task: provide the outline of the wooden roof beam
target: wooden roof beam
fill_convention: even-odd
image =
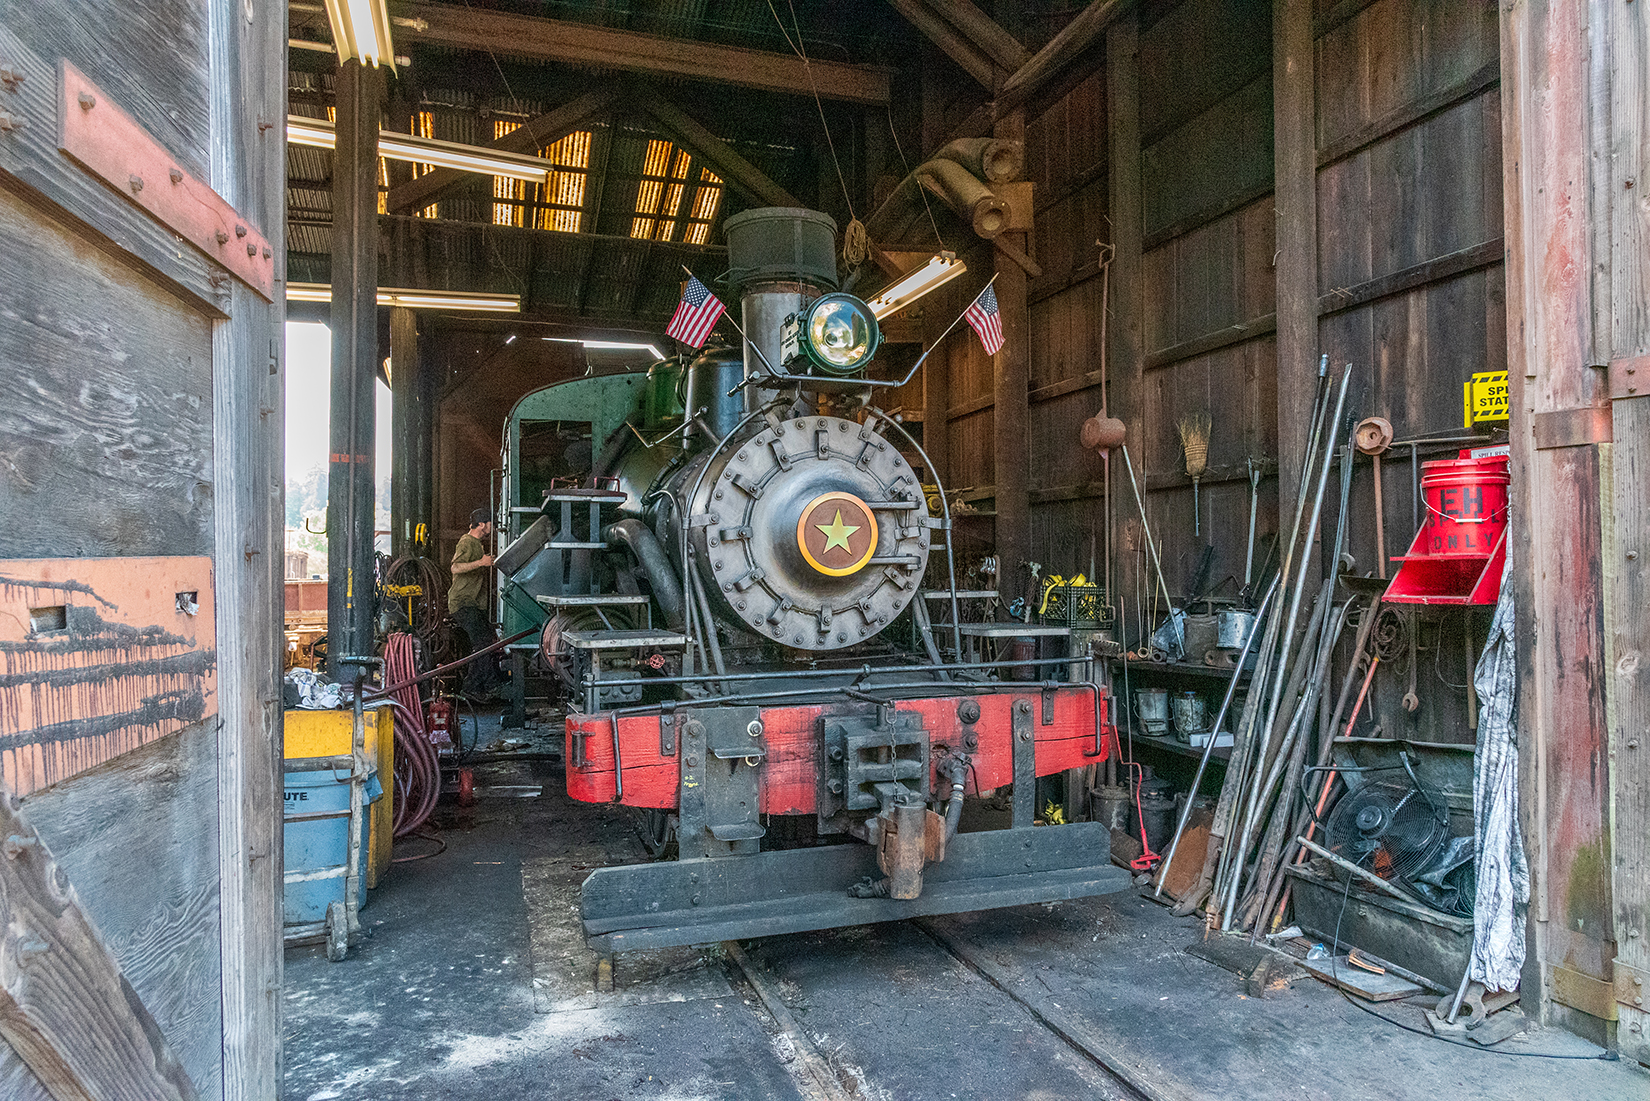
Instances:
[[[766,205],[782,207],[804,207],[809,205],[801,202],[747,161],[723,141],[678,108],[657,95],[649,94],[642,97],[641,106],[682,144],[690,148],[722,176],[727,183]]]
[[[545,147],[605,116],[613,106],[628,90],[623,81],[616,81],[582,96],[564,106],[528,121],[519,128],[488,144],[485,148],[536,156]],[[436,201],[457,185],[474,178],[474,174],[446,168],[437,169],[391,189],[386,197],[387,211],[393,214],[422,208]]]
[[[995,111],[998,118],[1025,102],[1062,69],[1100,39],[1112,22],[1129,7],[1132,0],[1094,0],[1005,82],[997,99]]]
[[[988,91],[994,88],[994,67],[990,57],[936,14],[921,0],[890,0],[891,5],[915,28],[957,64],[961,69]]]
[[[399,5],[397,14],[425,25],[397,27],[398,41],[490,52],[514,57],[694,79],[783,93],[883,106],[890,102],[890,72],[882,67],[803,59],[792,55],[671,38],[585,24],[426,2]]]
[[[913,0],[925,5],[936,14],[948,20],[982,53],[1007,72],[1016,72],[1030,60],[1032,55],[1017,38],[1005,30],[968,0]]]

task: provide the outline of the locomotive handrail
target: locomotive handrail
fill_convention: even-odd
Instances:
[[[948,589],[950,594],[953,652],[960,657],[962,652],[960,640],[960,610],[956,595],[955,565],[949,505],[940,477],[926,452],[903,426],[875,406],[866,405],[867,414],[894,428],[921,457],[926,469],[934,480],[941,506],[942,518],[947,535],[945,547],[948,571]]]
[[[646,682],[651,685],[687,685],[729,680],[744,681],[782,679],[825,679],[855,674],[860,678],[877,673],[963,672],[997,668],[1036,666],[1067,666],[1085,659],[1069,657],[1013,659],[991,661],[873,667],[863,664],[857,668],[787,670],[783,671],[757,671],[718,675],[685,674],[674,676],[648,677]],[[694,706],[698,701],[673,701],[678,706]],[[992,681],[979,683],[998,687],[1006,682]]]

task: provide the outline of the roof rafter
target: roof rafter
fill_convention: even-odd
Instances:
[[[890,72],[882,67],[817,60],[808,61],[792,55],[665,37],[592,25],[426,2],[399,5],[398,14],[423,24],[396,28],[399,41],[487,51],[515,57],[681,77],[784,93],[882,106],[890,102]]]
[[[650,93],[641,97],[641,106],[683,145],[688,147],[719,173],[727,183],[760,202],[770,206],[801,207],[806,206],[737,153],[734,149],[684,112],[658,95]]]
[[[507,152],[538,155],[543,148],[605,116],[627,90],[623,81],[615,81],[588,93],[563,106],[526,122],[520,127],[489,143],[486,148]],[[474,174],[452,169],[439,168],[389,190],[386,200],[388,213],[400,213],[429,205],[458,185],[474,178]]]

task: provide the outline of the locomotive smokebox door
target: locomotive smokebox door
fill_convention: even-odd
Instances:
[[[760,708],[752,706],[679,710],[681,778],[678,837],[682,859],[756,853],[765,830],[759,817],[759,779],[766,752]]]

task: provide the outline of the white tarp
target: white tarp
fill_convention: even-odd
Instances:
[[[1509,559],[1485,648],[1473,676],[1480,707],[1475,758],[1474,813],[1477,881],[1474,908],[1474,939],[1469,974],[1489,991],[1517,989],[1525,956],[1525,916],[1530,895],[1529,870],[1517,819],[1516,658],[1514,642],[1514,616]]]

